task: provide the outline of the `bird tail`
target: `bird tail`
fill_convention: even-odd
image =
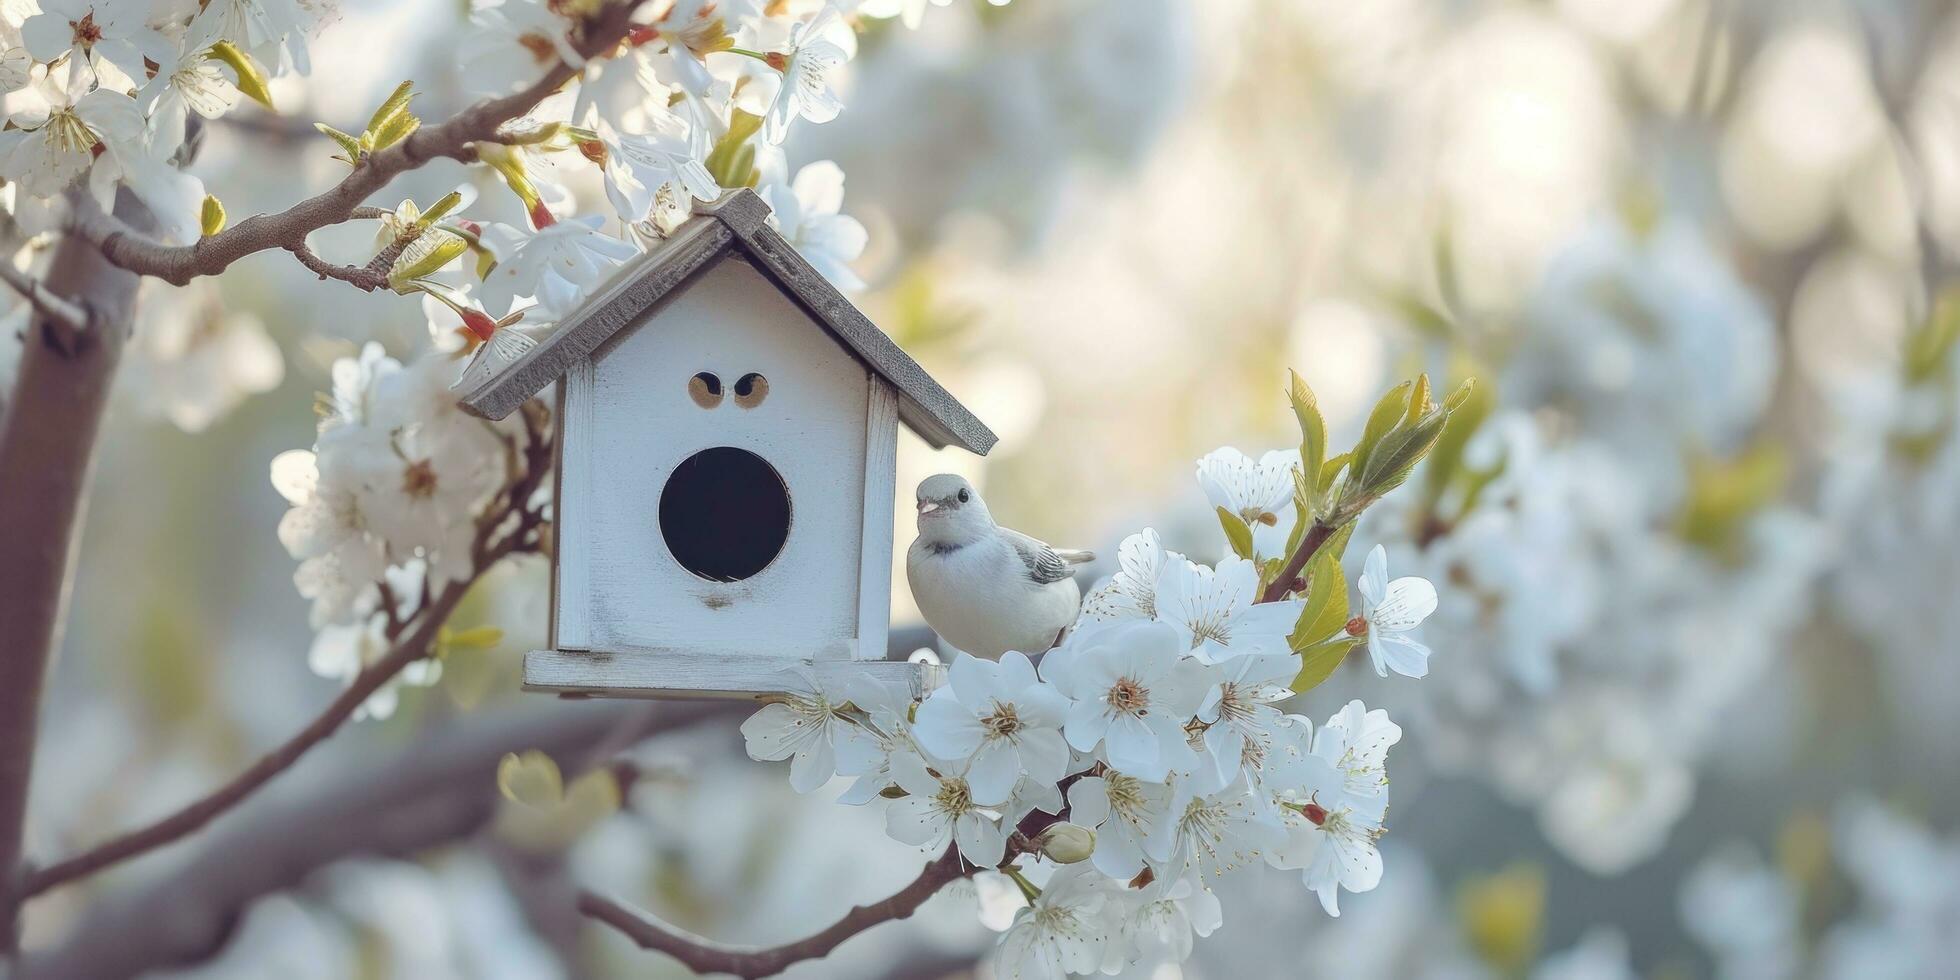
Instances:
[[[1082,550],[1055,549],[1055,554],[1068,564],[1075,565],[1083,564],[1094,561],[1096,557],[1094,551]]]

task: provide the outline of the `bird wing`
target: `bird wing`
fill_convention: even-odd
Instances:
[[[1058,550],[1031,536],[1002,527],[999,531],[1026,567],[1031,581],[1044,586],[1073,577],[1073,565],[1093,560],[1093,552],[1072,550]]]

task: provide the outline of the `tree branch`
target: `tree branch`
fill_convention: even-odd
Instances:
[[[850,938],[884,922],[907,918],[948,883],[982,870],[961,860],[956,846],[949,845],[947,851],[923,869],[918,877],[892,896],[872,904],[854,907],[833,925],[801,940],[770,948],[744,948],[718,944],[684,934],[665,926],[645,914],[589,890],[579,893],[578,911],[619,931],[643,948],[665,953],[698,973],[727,973],[750,980],[772,976],[799,962],[823,957]]]
[[[216,275],[246,256],[271,249],[302,250],[310,232],[352,219],[367,199],[399,176],[436,159],[473,160],[473,143],[494,140],[499,127],[519,117],[578,75],[580,71],[560,60],[536,82],[517,94],[475,103],[439,125],[424,126],[399,143],[365,157],[337,185],[280,213],[255,215],[189,246],[168,246],[147,237],[98,209],[80,207],[71,220],[73,233],[95,244],[112,264],[182,286],[195,278]],[[625,0],[609,5],[585,24],[576,49],[589,58],[611,50],[626,37],[632,13],[645,0]]]
[[[565,702],[529,703],[462,719],[419,737],[395,757],[377,766],[371,753],[353,752],[302,793],[262,795],[238,810],[184,864],[133,890],[95,903],[58,948],[29,953],[18,966],[18,980],[127,977],[198,963],[218,953],[254,900],[299,885],[316,870],[342,860],[366,856],[407,856],[471,837],[492,821],[500,803],[494,775],[504,754],[538,748],[569,769],[622,724],[630,724],[639,740],[737,712],[736,703]]]
[[[107,263],[95,247],[66,235],[56,244],[42,287],[51,296],[88,296],[96,329],[74,331],[69,323],[41,314],[29,324],[10,404],[0,421],[0,536],[7,553],[0,565],[0,624],[4,624],[5,643],[0,643],[0,958],[15,947],[19,892],[15,887],[45,672],[61,638],[97,434],[133,316],[138,277]],[[149,214],[126,192],[119,195],[116,208],[147,228]]]
[[[1258,602],[1273,602],[1282,600],[1311,560],[1334,532],[1335,528],[1316,520],[1302,538],[1294,553],[1268,586],[1264,594],[1259,598]]]
[[[88,310],[81,305],[51,291],[38,279],[19,270],[10,261],[0,260],[0,279],[22,296],[41,317],[53,321],[73,334],[78,334],[87,329],[89,322]]]
[[[348,687],[304,728],[221,787],[149,825],[125,833],[60,862],[27,873],[16,895],[23,900],[185,837],[251,795],[340,728],[377,691],[409,665],[427,656],[439,630],[479,576],[509,555],[535,546],[534,532],[543,518],[526,506],[548,470],[550,446],[535,428],[539,423],[526,414],[528,441],[523,450],[524,468],[506,489],[500,504],[481,519],[473,554],[474,576],[451,583],[409,620],[415,625],[403,635],[390,635],[394,642],[387,655],[362,670]],[[492,543],[492,537],[515,514],[518,519],[514,530]]]
[[[294,886],[319,867],[359,855],[407,855],[475,835],[496,812],[495,768],[504,753],[536,748],[550,754],[567,772],[609,757],[616,747],[747,707],[739,702],[666,703],[581,701],[537,705],[459,720],[416,740],[403,754],[380,767],[360,756],[301,796],[267,794],[250,799],[184,865],[132,893],[97,903],[58,949],[29,954],[20,965],[18,979],[127,976],[195,963],[217,954],[246,907],[261,896]],[[894,628],[887,655],[897,658],[934,641],[929,630],[917,625]]]

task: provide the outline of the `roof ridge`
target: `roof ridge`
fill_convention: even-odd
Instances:
[[[901,421],[937,449],[952,444],[984,456],[998,438],[800,255],[768,222],[771,211],[765,199],[749,188],[740,188],[697,206],[692,217],[664,242],[623,265],[610,282],[561,321],[556,330],[515,362],[459,399],[464,410],[484,418],[501,419],[566,372],[574,363],[589,356],[713,262],[736,249],[838,343],[898,390]]]

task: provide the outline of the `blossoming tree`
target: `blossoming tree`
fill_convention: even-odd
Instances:
[[[925,0],[487,0],[456,53],[479,100],[443,118],[427,118],[411,81],[395,89],[356,132],[318,123],[320,146],[347,166],[338,182],[281,210],[231,221],[219,189],[188,173],[202,127],[248,100],[272,107],[271,78],[309,71],[308,37],[320,8],[297,0],[46,0],[0,8],[0,82],[10,123],[0,134],[10,256],[0,274],[22,299],[23,362],[0,419],[0,602],[10,646],[0,657],[0,952],[12,953],[22,903],[194,833],[256,792],[350,720],[391,714],[401,686],[433,683],[445,652],[494,639],[448,623],[473,586],[505,559],[550,548],[550,417],[540,402],[495,425],[461,413],[449,389],[467,363],[494,371],[690,212],[730,188],[758,186],[784,235],[835,283],[852,289],[866,229],[840,213],[843,173],[826,161],[789,174],[779,147],[795,126],[828,122],[842,110],[834,76],[856,51],[856,28],[884,17],[918,25]],[[756,759],[789,760],[792,785],[808,792],[838,776],[855,778],[847,803],[884,802],[891,836],[937,852],[915,883],[804,941],[740,952],[694,940],[596,892],[579,895],[577,909],[698,970],[765,976],[912,910],[948,882],[980,874],[1005,876],[1026,900],[999,953],[1009,976],[1056,976],[1180,959],[1221,921],[1209,877],[1261,864],[1296,871],[1331,915],[1340,894],[1374,887],[1387,804],[1386,754],[1401,729],[1355,700],[1319,726],[1282,708],[1365,643],[1377,672],[1422,676],[1430,650],[1409,634],[1438,603],[1427,580],[1389,577],[1382,548],[1368,555],[1352,611],[1342,557],[1356,520],[1435,447],[1469,387],[1438,403],[1422,378],[1384,396],[1349,452],[1333,453],[1312,393],[1296,377],[1289,393],[1303,433],[1300,447],[1254,459],[1223,449],[1197,466],[1232,555],[1211,566],[1187,561],[1147,529],[1123,542],[1118,573],[1086,600],[1084,616],[1058,649],[952,662],[949,683],[917,702],[815,684],[764,707],[742,727]],[[312,616],[311,668],[344,684],[343,692],[291,737],[221,786],[156,820],[57,860],[22,854],[22,827],[43,676],[59,635],[93,444],[124,347],[152,343],[135,312],[140,278],[192,291],[251,254],[283,251],[322,280],[420,298],[439,344],[406,364],[372,344],[336,363],[314,445],[271,460],[271,483],[292,506],[277,530]],[[547,756],[510,757],[498,782],[528,840],[558,841],[619,800],[602,757],[567,786]],[[522,205],[521,224],[471,217],[480,203],[466,190],[385,208],[374,202],[398,178],[440,159],[483,168]],[[552,159],[600,170],[606,209],[581,212],[541,165]],[[348,221],[374,223],[376,248],[354,261],[319,254],[309,236]]]

